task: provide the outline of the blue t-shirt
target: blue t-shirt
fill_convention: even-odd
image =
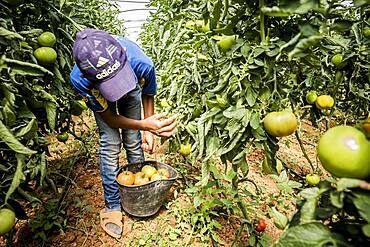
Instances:
[[[143,94],[151,95],[155,95],[157,88],[155,70],[154,65],[152,61],[149,57],[145,55],[141,48],[135,43],[124,37],[114,36],[117,40],[126,51],[128,61],[130,64],[142,89]],[[97,89],[95,89],[92,82],[85,78],[81,77],[82,73],[76,64],[75,64],[70,74],[70,78],[71,82],[74,87],[85,99],[87,106],[94,111],[99,112],[105,111],[108,107],[108,101],[101,95]]]

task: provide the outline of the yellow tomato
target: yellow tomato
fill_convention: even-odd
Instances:
[[[321,95],[319,96],[318,96],[315,103],[316,103],[316,106],[318,109],[325,110],[331,109],[334,105],[334,99],[329,95]]]

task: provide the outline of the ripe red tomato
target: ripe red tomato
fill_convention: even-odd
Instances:
[[[266,223],[264,219],[259,219],[258,223],[255,229],[256,229],[257,232],[264,232],[266,227]]]
[[[266,131],[271,135],[276,137],[280,137],[287,136],[293,133],[297,129],[298,123],[296,116],[291,112],[283,111],[279,112],[271,112],[266,115],[263,121]]]
[[[350,126],[338,126],[328,130],[321,138],[319,141],[317,150],[319,158],[324,168],[335,176],[340,177],[357,178],[362,179],[367,178],[370,174],[370,143],[362,131]]]

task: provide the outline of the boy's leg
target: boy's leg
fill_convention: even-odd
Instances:
[[[99,129],[100,137],[100,147],[99,151],[100,163],[100,173],[102,181],[104,192],[104,196],[106,208],[110,210],[121,210],[119,190],[118,185],[115,179],[119,168],[119,156],[121,145],[121,138],[118,129],[114,129],[108,126],[100,116],[99,114],[95,113],[95,118]]]
[[[139,130],[122,129],[122,143],[127,155],[128,163],[144,162],[144,154],[141,145],[142,143],[141,134]],[[138,84],[135,89],[131,91],[125,96],[118,101],[118,108],[119,114],[132,119],[137,119],[137,120],[141,119],[141,104],[142,100],[141,95],[141,89]]]

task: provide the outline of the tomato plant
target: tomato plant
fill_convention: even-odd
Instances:
[[[46,137],[51,134],[69,132],[75,134],[73,130],[74,123],[71,114],[72,102],[80,99],[69,82],[69,74],[74,63],[71,53],[75,35],[77,31],[85,27],[93,27],[100,28],[113,33],[121,33],[123,29],[120,21],[116,18],[119,12],[109,1],[98,1],[94,0],[58,1],[46,0],[10,1],[1,1],[1,9],[0,18],[1,22],[0,49],[1,53],[0,66],[2,82],[0,86],[0,141],[0,161],[1,165],[0,182],[0,204],[20,209],[15,214],[25,214],[18,201],[23,200],[41,203],[39,199],[32,196],[33,192],[44,186],[56,186],[48,170],[47,160],[49,142]],[[35,230],[42,236],[45,230],[43,225]],[[59,223],[52,226],[63,226]]]
[[[282,133],[269,134],[263,119],[271,112],[278,112],[288,108],[307,117],[308,112],[312,120],[323,117],[317,109],[329,110],[333,108],[335,99],[336,109],[344,115],[351,115],[363,118],[365,112],[369,112],[370,100],[368,73],[368,56],[369,40],[362,36],[363,30],[368,24],[368,6],[363,2],[358,1],[350,7],[339,1],[275,1],[235,1],[207,0],[182,1],[152,0],[151,5],[158,7],[158,11],[151,16],[151,22],[145,24],[141,39],[144,49],[154,60],[158,73],[159,97],[174,101],[166,110],[178,115],[179,126],[176,138],[170,140],[169,152],[177,152],[183,143],[192,142],[192,151],[186,160],[201,170],[198,186],[205,187],[217,184],[222,191],[230,183],[234,192],[233,197],[228,199],[238,206],[243,216],[248,219],[245,202],[242,198],[244,185],[250,168],[244,156],[255,147],[264,147],[267,158],[267,164],[276,167],[276,154],[278,147],[278,136],[294,132],[297,127],[294,123]],[[319,107],[305,107],[305,97],[312,90],[320,94],[330,96],[332,100],[316,103]],[[331,59],[336,54],[342,54],[341,67],[333,66]],[[231,165],[231,171],[223,173],[216,164],[215,160],[221,162],[223,166]],[[234,38],[222,48],[219,41],[226,36],[234,36]],[[199,30],[205,23],[209,26],[205,33]],[[255,226],[248,225],[251,230]],[[199,29],[193,28],[193,23]]]
[[[344,178],[337,181],[320,183],[319,187],[308,188],[303,190],[300,194],[302,198],[299,209],[289,223],[288,228],[277,242],[273,245],[274,247],[295,246],[299,243],[302,246],[310,246],[314,245],[319,246],[323,244],[337,246],[367,246],[369,239],[369,235],[367,230],[367,226],[370,221],[370,213],[366,210],[370,197],[369,192],[367,188],[369,184],[361,180]],[[326,210],[325,214],[320,210]]]

